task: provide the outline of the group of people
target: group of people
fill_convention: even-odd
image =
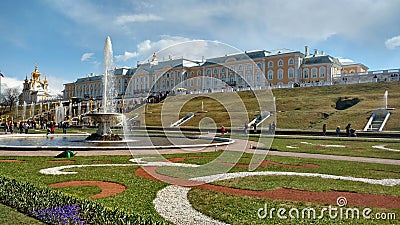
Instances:
[[[349,122],[345,128],[346,132],[346,136],[349,137],[355,137],[357,136],[355,132],[356,132],[356,130],[352,128],[351,129],[351,125]],[[325,124],[323,124],[322,131],[323,136],[326,136],[327,130],[327,125]],[[337,136],[339,137],[341,133],[341,129],[340,126],[337,126],[335,131]]]
[[[37,128],[37,123],[33,121],[20,121],[18,124],[16,121],[12,122],[11,120],[3,124],[4,133],[7,135],[9,131],[12,135],[16,129],[20,134],[24,134],[23,133],[27,134],[29,133],[29,129],[36,128]],[[54,134],[55,132],[55,128],[56,124],[54,122],[51,122],[47,123],[40,123],[40,127],[41,129],[45,129],[47,130],[47,134]],[[58,124],[58,127],[63,129],[63,133],[66,134],[67,132],[67,128],[69,127],[69,123],[67,122],[63,122]]]

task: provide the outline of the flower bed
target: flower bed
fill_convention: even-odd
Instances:
[[[23,213],[36,218],[48,224],[145,224],[167,224],[163,221],[156,221],[150,218],[144,218],[136,214],[131,214],[121,210],[106,207],[92,200],[84,199],[79,199],[45,187],[38,187],[32,184],[15,180],[0,176],[0,203],[14,208]]]

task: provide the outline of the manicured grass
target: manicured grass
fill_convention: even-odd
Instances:
[[[372,208],[372,211],[371,215],[375,215],[375,213],[396,213],[396,219],[388,220],[382,220],[364,219],[361,214],[360,219],[342,218],[338,217],[331,219],[327,211],[325,211],[322,218],[318,219],[321,214],[322,208],[328,208],[329,205],[314,203],[300,202],[282,201],[258,198],[225,194],[201,189],[193,188],[195,189],[190,190],[188,196],[191,203],[195,209],[211,217],[234,225],[249,224],[335,224],[397,224],[400,213],[400,209],[384,209]],[[317,213],[316,215],[317,219],[308,219],[306,214],[305,219],[302,219],[301,212],[299,218],[293,219],[290,218],[288,212],[291,208],[295,208],[300,211],[307,208],[314,208]],[[277,210],[280,208],[284,208],[289,219],[280,219],[277,215]],[[261,212],[264,213],[265,204],[267,207],[267,214],[266,218],[259,218],[257,213],[262,208]],[[271,218],[270,216],[271,208],[275,208]],[[364,208],[360,207],[354,207],[358,208],[361,213]]]
[[[253,176],[251,177],[239,178],[215,182],[216,185],[231,187],[239,189],[261,191],[272,190],[280,188],[286,188],[302,190],[317,191],[321,192],[338,191],[354,192],[363,193],[376,194],[396,196],[400,196],[400,186],[389,187],[387,186],[375,185],[352,181],[337,180],[325,179],[316,177],[284,176]]]
[[[52,183],[73,180],[94,180],[115,182],[125,185],[127,189],[123,193],[102,199],[93,200],[99,202],[108,207],[117,207],[128,212],[134,212],[146,217],[160,219],[154,208],[152,202],[158,191],[168,185],[162,182],[149,180],[135,176],[134,171],[139,167],[89,167],[68,169],[68,171],[76,171],[78,174],[57,176],[49,175],[43,175],[38,172],[40,169],[64,165],[79,164],[92,164],[105,163],[126,164],[132,156],[93,156],[87,157],[77,156],[72,158],[75,162],[61,163],[63,162],[52,163],[53,157],[0,157],[2,159],[20,159],[24,162],[0,162],[0,175],[15,178],[22,181],[27,181],[40,186],[46,186]],[[278,206],[282,204],[300,207],[307,205],[319,207],[322,205],[297,202],[273,201],[273,200],[234,196],[194,189],[190,194],[191,201],[200,211],[213,217],[235,224],[265,223],[265,220],[257,220],[257,210],[266,203]],[[399,166],[364,163],[285,157],[267,156],[266,160],[277,162],[282,164],[302,166],[306,163],[320,165],[316,168],[292,168],[276,165],[270,165],[256,168],[256,171],[292,171],[328,174],[379,179],[386,178],[400,178],[400,170]],[[361,185],[356,182],[333,181],[313,178],[313,179],[290,177],[263,176],[250,178],[236,179],[217,184],[247,189],[265,190],[282,186],[301,189],[318,191],[337,190],[384,194],[399,196],[400,191],[398,186],[392,187],[384,187],[376,185]],[[214,161],[214,166],[206,166],[197,171],[192,168],[168,167],[159,167],[158,172],[178,177],[191,177],[229,171],[234,172],[247,171],[247,168],[227,166],[226,162],[249,164],[254,155],[237,152],[218,152],[183,154],[163,155],[167,158],[187,157],[183,163],[207,164]],[[71,188],[56,188],[61,191],[81,198],[85,198],[98,192],[97,188],[77,187]],[[332,221],[324,220],[321,224],[328,224]],[[148,158],[153,161],[158,158]],[[277,224],[282,221],[274,220]]]
[[[5,225],[25,224],[34,225],[36,225],[45,224],[33,218],[25,215],[10,207],[0,204],[0,215],[1,213],[0,220],[0,224]]]
[[[390,140],[376,141],[372,140],[366,141],[361,141],[354,138],[327,139],[310,139],[279,137],[275,137],[271,149],[279,151],[298,152],[312,153],[317,154],[340,155],[347,156],[370,157],[377,158],[400,159],[400,152],[396,152],[390,151],[374,148],[371,146],[384,145],[386,147],[395,149],[400,150],[400,141],[396,140]],[[343,147],[329,147],[329,145],[345,146]]]

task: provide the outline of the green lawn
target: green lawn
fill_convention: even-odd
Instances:
[[[326,139],[307,139],[297,138],[279,137],[275,137],[272,145],[271,149],[279,151],[300,152],[310,153],[317,154],[340,155],[347,156],[368,157],[377,158],[400,159],[400,152],[396,152],[384,150],[372,147],[372,146],[383,145],[388,148],[400,150],[400,140],[373,141],[375,140],[365,141],[358,140],[354,138]]]
[[[56,176],[52,175],[43,175],[38,172],[40,169],[58,166],[76,164],[92,164],[105,163],[126,164],[132,156],[93,156],[89,157],[77,156],[72,158],[76,162],[49,162],[53,157],[0,157],[0,159],[19,159],[23,162],[0,162],[0,175],[15,178],[22,181],[27,181],[40,186],[46,186],[52,183],[73,180],[95,180],[115,182],[125,185],[127,189],[123,193],[102,199],[93,200],[99,202],[108,207],[117,207],[128,212],[134,212],[146,217],[160,219],[153,206],[152,202],[158,191],[167,186],[167,184],[138,177],[133,173],[138,166],[126,167],[89,167],[68,169],[68,171],[76,171],[78,174]],[[202,212],[215,218],[234,224],[263,224],[267,221],[257,219],[257,210],[266,203],[271,206],[294,206],[299,208],[310,205],[317,208],[325,206],[317,203],[309,203],[281,201],[235,196],[194,189],[189,194],[190,200],[196,208]],[[357,182],[334,181],[312,178],[265,176],[220,181],[216,184],[243,189],[266,190],[282,187],[287,187],[305,190],[322,191],[337,190],[355,192],[360,192],[400,196],[400,186],[384,187],[376,185],[362,185]],[[388,165],[312,159],[307,159],[287,157],[267,156],[266,160],[288,165],[295,165],[300,166],[307,163],[317,165],[317,168],[289,168],[284,166],[272,165],[258,167],[255,171],[289,171],[317,173],[378,179],[387,178],[400,178],[400,166]],[[160,173],[178,177],[191,177],[217,173],[221,171],[238,172],[247,170],[247,168],[229,166],[225,163],[235,162],[249,164],[254,155],[235,152],[218,152],[167,155],[163,157],[170,158],[185,157],[185,163],[201,164],[205,166],[198,171],[192,168],[162,167],[156,170]],[[85,198],[99,192],[99,189],[90,187],[75,187],[71,188],[59,188],[58,190],[80,198]],[[331,224],[331,220],[319,221],[321,224]],[[373,224],[374,221],[367,221],[363,220],[359,223]],[[376,209],[376,212],[383,212],[385,209]],[[283,221],[275,220],[271,221],[277,224]],[[208,166],[209,162],[214,162],[214,166]],[[302,221],[289,221],[294,224]],[[393,212],[400,213],[397,209]],[[310,221],[303,222],[307,225]]]
[[[0,220],[0,224],[5,225],[13,225],[17,224],[36,225],[45,224],[35,219],[25,215],[10,207],[0,204],[0,215],[1,213]]]

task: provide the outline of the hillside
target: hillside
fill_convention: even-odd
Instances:
[[[277,128],[300,129],[321,129],[323,122],[327,124],[328,129],[334,129],[339,125],[344,128],[350,122],[353,128],[360,130],[363,129],[370,116],[375,109],[383,107],[383,96],[386,89],[389,93],[388,102],[388,107],[396,109],[390,111],[392,114],[384,130],[400,130],[400,84],[396,82],[385,83],[376,83],[315,87],[284,89],[274,89],[272,94],[276,97],[277,123]],[[238,92],[236,93],[212,93],[208,97],[192,95],[185,95],[169,97],[166,101],[166,107],[161,103],[148,105],[145,113],[143,108],[135,112],[140,114],[142,125],[144,122],[149,126],[161,126],[161,115],[163,115],[164,126],[168,126],[178,118],[168,114],[171,110],[175,110],[174,114],[179,113],[180,118],[192,111],[196,116],[182,126],[208,126],[213,125],[212,120],[206,118],[212,118],[218,127],[229,124],[229,117],[226,109],[224,109],[243,102],[248,112],[249,120],[258,114],[259,108],[256,100],[252,92]],[[336,104],[339,98],[344,102],[350,100],[356,104],[346,109],[336,109]],[[266,104],[271,97],[268,91],[261,91],[256,93],[261,96],[262,104]],[[243,113],[238,112],[234,112],[230,114],[234,117],[237,115],[243,118]],[[233,118],[235,126],[244,123]],[[203,102],[205,112],[200,112],[202,103]],[[237,96],[241,98],[239,102]]]

